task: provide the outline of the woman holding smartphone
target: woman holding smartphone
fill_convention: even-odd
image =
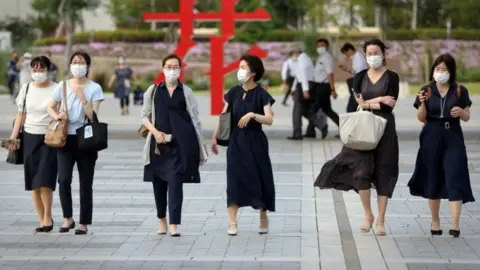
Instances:
[[[176,55],[171,54],[163,60],[163,72],[166,80],[158,85],[151,85],[145,93],[141,117],[143,125],[149,131],[144,148],[144,181],[153,183],[154,194],[157,211],[157,216],[160,220],[157,234],[167,234],[166,212],[167,208],[167,193],[168,197],[169,218],[170,222],[169,230],[172,237],[178,237],[177,225],[181,224],[181,214],[183,198],[183,183],[200,183],[199,166],[206,161],[207,155],[201,135],[201,126],[198,109],[198,105],[192,90],[179,81],[181,69],[181,59]]]

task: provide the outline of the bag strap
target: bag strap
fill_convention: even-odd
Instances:
[[[20,131],[23,132],[24,128],[25,121],[26,117],[26,103],[27,96],[29,89],[30,83],[27,83],[25,94],[23,101],[22,109],[22,113],[25,114],[23,117],[22,115],[20,127]]]
[[[232,98],[231,103],[228,105],[226,113],[227,112],[232,112],[233,108],[233,106],[237,98],[243,94],[243,89],[241,89],[242,90],[238,92],[240,93],[235,93]],[[239,87],[241,88],[241,86]]]
[[[67,94],[67,90],[66,92],[67,84],[65,79],[63,82],[62,93],[62,97],[63,111],[66,113],[68,113]]]

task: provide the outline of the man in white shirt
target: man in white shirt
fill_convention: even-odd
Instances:
[[[346,56],[352,58],[352,69],[348,69],[345,65],[339,65],[340,68],[346,72],[350,73],[353,76],[346,80],[349,90],[350,96],[349,100],[347,104],[347,112],[355,112],[357,108],[357,104],[354,97],[352,92],[353,84],[355,74],[359,72],[368,68],[365,57],[361,52],[357,51],[355,47],[350,43],[346,43],[341,47],[341,52]]]
[[[294,105],[292,113],[293,131],[293,136],[286,138],[290,140],[303,140],[302,131],[302,116],[308,118],[310,123],[311,122],[320,129],[325,129],[326,122],[317,118],[317,113],[312,113],[312,98],[311,94],[312,90],[314,65],[310,57],[299,48],[294,51],[299,54],[297,61],[295,76],[295,80],[292,86]]]
[[[318,57],[314,71],[313,85],[314,97],[312,97],[312,102],[310,114],[316,114],[321,109],[335,124],[339,125],[339,117],[337,113],[332,110],[330,96],[332,96],[335,100],[337,96],[335,89],[334,70],[334,57],[328,52],[329,44],[328,40],[324,39],[318,39],[316,42]],[[314,120],[309,123],[305,137],[316,137],[315,133]],[[322,138],[327,137],[328,129],[316,127],[322,131]]]
[[[299,53],[294,51],[289,52],[289,57],[283,64],[281,73],[282,83],[282,87],[285,91],[285,95],[282,104],[286,105],[287,100],[291,93],[294,80],[295,80],[295,71],[297,60]]]

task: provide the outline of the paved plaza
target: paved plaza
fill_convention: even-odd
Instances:
[[[132,116],[120,117],[116,100],[108,96],[101,109],[101,119],[109,123],[111,138],[109,148],[100,153],[94,183],[94,220],[87,236],[76,236],[71,233],[59,235],[58,230],[62,223],[62,214],[57,190],[53,207],[55,227],[51,233],[33,233],[38,223],[29,192],[24,191],[22,167],[0,163],[0,270],[12,269],[99,269],[224,270],[343,270],[466,269],[480,269],[480,205],[476,203],[465,205],[461,220],[462,237],[455,239],[449,236],[431,237],[429,211],[425,200],[410,196],[406,185],[412,172],[418,147],[416,140],[420,127],[415,118],[411,97],[400,100],[396,110],[397,126],[400,139],[400,177],[394,196],[388,207],[386,224],[388,236],[376,237],[372,232],[365,234],[358,232],[363,216],[361,205],[356,194],[313,188],[313,183],[323,164],[341,150],[340,142],[334,139],[291,142],[281,139],[290,133],[290,107],[275,106],[275,125],[266,129],[270,139],[270,154],[274,170],[277,196],[277,212],[270,214],[270,234],[258,235],[258,213],[246,207],[239,212],[239,236],[229,237],[226,232],[228,225],[225,188],[226,178],[225,147],[219,156],[211,156],[207,164],[201,168],[202,183],[198,185],[186,185],[180,238],[156,235],[157,221],[151,184],[142,182],[141,150],[144,142],[134,136],[138,123],[139,107],[132,108]],[[474,117],[465,127],[472,183],[475,197],[480,199],[480,161],[479,120]],[[0,97],[0,135],[8,137],[15,109],[6,97]],[[214,128],[215,118],[208,115],[208,96],[198,96],[206,136]],[[75,173],[73,182],[74,218],[78,220],[79,201],[78,174]],[[449,210],[446,201],[442,206],[442,229],[449,230]],[[345,99],[333,102],[336,111],[343,111]],[[476,104],[480,99],[476,97],[472,100]],[[3,148],[0,156],[6,156]],[[473,116],[477,110],[472,107]]]
[[[270,148],[275,176],[277,199],[277,212],[270,214],[270,233],[262,236],[256,233],[258,226],[258,213],[248,208],[241,209],[239,221],[239,236],[229,237],[226,233],[228,223],[225,200],[225,154],[213,157],[201,168],[202,185],[186,185],[183,212],[182,238],[156,235],[157,221],[151,184],[142,182],[141,149],[143,141],[137,140],[111,140],[109,149],[100,153],[94,184],[94,221],[87,236],[57,233],[62,221],[61,207],[56,192],[53,209],[55,225],[53,233],[33,233],[38,223],[32,205],[30,193],[23,191],[22,167],[1,163],[0,201],[0,269],[200,269],[210,270],[219,269],[331,270],[352,269],[380,270],[385,269],[480,269],[480,206],[476,203],[465,205],[461,222],[462,237],[457,239],[446,236],[432,238],[429,234],[430,219],[426,201],[410,196],[406,185],[413,168],[417,146],[414,141],[401,143],[401,175],[394,197],[389,204],[387,222],[388,236],[375,237],[373,233],[363,234],[359,232],[362,215],[361,205],[356,194],[314,189],[312,184],[323,163],[337,153],[341,146],[337,140],[292,142],[271,139]],[[480,199],[480,143],[468,142],[472,181],[475,196]],[[73,186],[75,218],[78,218],[78,175],[75,173]],[[448,230],[448,206],[445,202],[442,206],[442,228]]]

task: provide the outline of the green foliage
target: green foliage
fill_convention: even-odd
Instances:
[[[12,36],[12,46],[18,49],[23,49],[29,46],[36,38],[33,30],[32,32],[33,26],[32,19],[26,19],[26,20],[16,17],[7,17],[6,19],[0,22],[0,29],[2,29],[11,32]]]

